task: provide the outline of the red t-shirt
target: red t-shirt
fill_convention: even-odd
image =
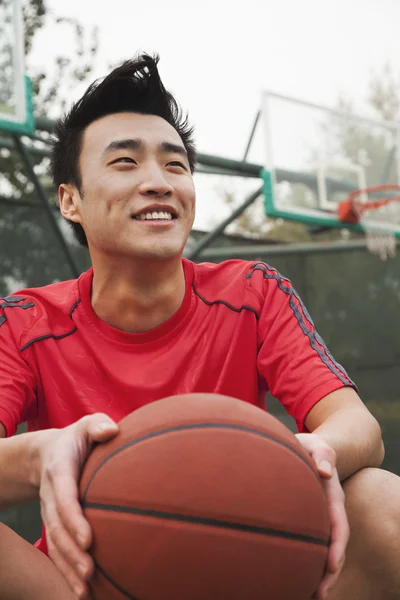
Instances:
[[[167,321],[149,332],[134,334],[115,329],[99,319],[93,311],[90,300],[93,271],[89,269],[76,280],[62,282],[40,288],[26,289],[0,300],[0,419],[10,437],[19,424],[27,420],[29,430],[65,427],[89,413],[104,412],[116,421],[143,405],[170,395],[199,392],[225,394],[264,408],[266,390],[270,391],[296,420],[299,431],[303,431],[305,418],[310,409],[327,394],[344,386],[355,386],[343,368],[333,359],[291,283],[273,268],[263,263],[232,260],[217,264],[195,264],[183,258],[186,287],[185,297],[179,310]]]

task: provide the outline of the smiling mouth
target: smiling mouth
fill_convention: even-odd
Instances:
[[[133,219],[141,221],[171,221],[177,218],[177,216],[169,212],[165,211],[156,211],[158,212],[152,211],[154,212],[141,213],[133,217]]]

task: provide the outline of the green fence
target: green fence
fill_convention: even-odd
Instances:
[[[400,328],[400,257],[384,262],[364,251],[350,253],[317,254],[289,257],[275,257],[272,264],[292,280],[308,309],[320,333],[334,357],[343,365],[358,386],[361,397],[381,424],[386,448],[385,468],[400,474]],[[274,404],[275,409],[280,413],[279,406]]]

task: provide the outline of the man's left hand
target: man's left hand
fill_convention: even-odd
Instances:
[[[345,497],[339,479],[336,467],[336,453],[318,434],[296,434],[298,440],[310,455],[322,480],[327,499],[331,525],[331,531],[330,544],[325,574],[314,596],[315,600],[324,600],[338,578],[345,559],[345,552],[349,537],[350,531],[345,509]]]

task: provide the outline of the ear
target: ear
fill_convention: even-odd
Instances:
[[[81,198],[79,193],[76,187],[70,184],[61,184],[58,191],[59,197],[60,211],[63,217],[70,221],[81,224],[82,222],[80,212]]]

